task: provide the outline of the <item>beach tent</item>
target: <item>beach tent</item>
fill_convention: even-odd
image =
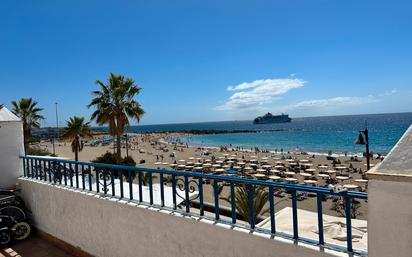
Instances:
[[[323,213],[324,236],[325,242],[331,244],[343,247],[346,247],[346,218],[342,217],[337,217],[324,214]],[[318,222],[317,224],[318,215],[316,212],[306,211],[308,210],[297,209],[299,229],[299,237],[310,239],[317,241],[318,239]],[[352,242],[354,250],[367,251],[367,220],[352,219]],[[287,207],[275,213],[276,231],[281,232],[291,235],[293,234],[293,225],[292,214],[293,210],[291,207]],[[264,228],[270,230],[271,228],[270,217],[256,225],[256,227]]]
[[[21,120],[5,107],[0,109],[0,188],[11,188],[15,186],[18,177],[20,177],[23,173],[23,169],[22,162],[19,158],[20,155],[24,155],[23,129],[23,125]]]

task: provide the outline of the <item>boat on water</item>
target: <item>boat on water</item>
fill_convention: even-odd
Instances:
[[[254,124],[265,124],[278,123],[282,123],[291,122],[292,119],[290,118],[288,114],[274,115],[268,112],[268,113],[263,116],[260,116],[254,119]]]

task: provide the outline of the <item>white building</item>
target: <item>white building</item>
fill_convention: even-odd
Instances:
[[[21,176],[23,170],[22,166],[22,162],[18,157],[24,154],[23,125],[21,120],[4,106],[0,111],[0,180],[0,188],[10,188],[14,186],[17,181],[17,178]]]

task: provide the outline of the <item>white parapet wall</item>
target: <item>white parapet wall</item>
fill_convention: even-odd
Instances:
[[[248,257],[256,256],[263,257],[307,257],[332,256],[328,250],[321,252],[318,248],[300,244],[294,244],[290,241],[285,239],[275,239],[261,236],[222,225],[218,225],[208,220],[185,216],[144,206],[101,197],[96,194],[78,191],[23,178],[19,180],[22,190],[22,196],[32,213],[34,225],[40,230],[83,250],[93,256],[106,257],[122,256],[127,257],[145,256],[158,257],[183,257],[212,256],[227,257],[231,256]]]
[[[23,130],[22,123],[19,118],[9,111],[7,108],[3,107],[0,111],[0,188],[10,188],[14,187],[17,181],[17,178],[23,175],[23,168],[21,159],[19,157],[24,154],[23,134]]]
[[[394,148],[380,165],[368,172],[369,183],[368,188],[368,253],[370,257],[412,257],[412,125]]]

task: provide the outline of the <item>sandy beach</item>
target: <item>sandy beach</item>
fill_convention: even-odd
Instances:
[[[336,170],[335,174],[329,173],[330,177],[334,177],[339,184],[359,186],[353,190],[367,191],[367,184],[364,173],[366,169],[366,158],[358,157],[356,162],[351,156],[339,156],[334,159],[340,163],[334,165],[332,160],[325,155],[316,155],[294,152],[277,153],[267,152],[262,149],[258,152],[243,151],[221,148],[201,148],[188,146],[184,144],[178,144],[166,143],[183,135],[178,133],[163,133],[135,134],[129,134],[128,151],[126,151],[126,143],[122,141],[122,156],[128,155],[133,157],[139,167],[167,169],[177,169],[179,165],[192,165],[197,162],[213,161],[218,163],[229,156],[245,162],[256,160],[257,166],[257,171],[264,166],[269,169],[274,169],[282,163],[286,165],[292,161],[306,162],[309,170],[313,170],[312,175],[307,175],[303,172],[290,176],[295,183],[310,184],[321,186],[327,186],[327,179],[326,175],[328,170]],[[114,146],[113,142],[106,145],[98,144],[94,146],[89,145],[94,140],[101,140],[108,135],[99,135],[86,142],[84,148],[79,154],[79,161],[91,161],[106,152],[114,152]],[[70,159],[74,158],[69,141],[57,141],[55,145],[55,152],[60,157]],[[312,211],[316,211],[316,197],[310,196],[298,202],[298,208]],[[204,185],[204,202],[214,203],[213,188],[209,185]],[[279,210],[291,205],[291,200],[284,196],[275,200],[279,202],[275,207]],[[330,215],[337,215],[336,211],[332,210],[333,202],[329,200],[324,202],[324,213]],[[361,203],[357,218],[366,220],[367,205]],[[53,148],[51,142],[41,142],[38,146],[51,152]],[[224,197],[229,195],[229,188],[225,186],[220,196]],[[260,177],[251,173],[250,177],[254,178],[269,179],[269,175]],[[375,165],[380,162],[380,159],[372,159],[370,164]],[[230,206],[226,201],[220,200],[220,206]],[[347,167],[344,170],[338,167]],[[230,169],[226,166],[220,168]],[[233,164],[230,168],[236,168]],[[316,179],[308,179],[306,176]],[[279,181],[285,181],[284,177]],[[342,180],[337,179],[342,176]]]

